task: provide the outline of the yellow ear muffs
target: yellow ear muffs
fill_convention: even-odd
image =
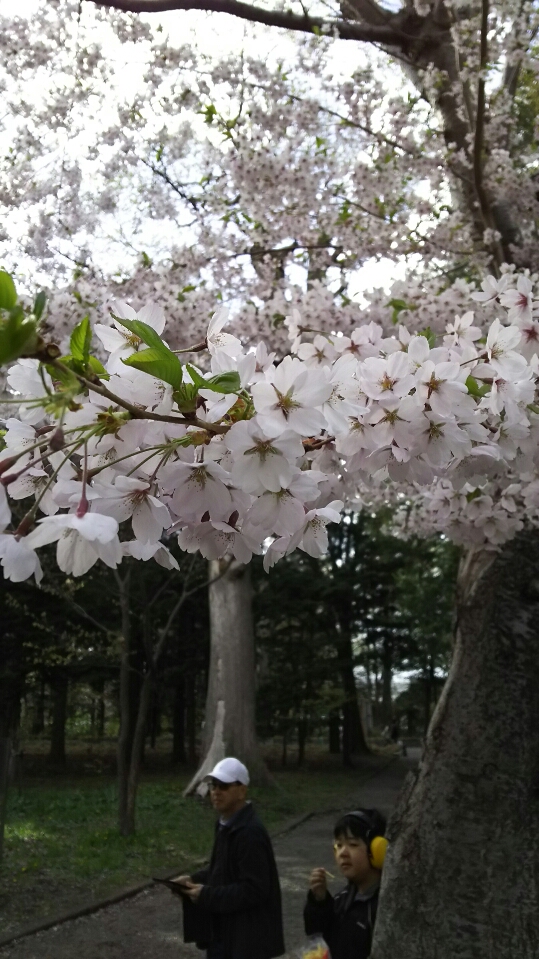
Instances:
[[[369,855],[372,866],[377,869],[381,870],[383,866],[388,845],[387,839],[381,836],[376,836],[370,841]]]

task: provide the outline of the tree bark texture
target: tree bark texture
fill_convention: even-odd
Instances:
[[[226,756],[234,756],[245,763],[253,780],[267,784],[272,783],[258,746],[255,721],[255,660],[251,584],[249,567],[227,560],[210,562],[210,618],[211,640],[210,666],[205,716],[202,761],[185,794],[206,792],[204,780],[216,763]]]
[[[381,900],[371,959],[535,959],[539,954],[539,610],[539,537],[536,532],[522,533],[499,554],[469,554],[461,566],[455,654],[450,674],[433,716],[416,779],[405,787],[388,832],[390,845],[383,876]]]
[[[364,735],[354,672],[352,642],[350,636],[346,635],[340,639],[338,650],[341,661],[341,679],[345,700],[343,704],[343,734],[342,738],[343,756],[343,763],[350,766],[353,754],[364,755],[369,754],[370,751]]]

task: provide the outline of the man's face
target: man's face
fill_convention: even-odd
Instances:
[[[358,837],[340,835],[334,842],[334,852],[337,865],[343,875],[350,881],[356,883],[361,882],[368,878],[372,870],[372,865],[369,858],[367,845],[364,840]]]
[[[245,801],[247,790],[246,786],[237,782],[229,784],[220,781],[216,779],[210,779],[210,797],[213,806],[222,818],[229,818],[238,810],[242,807]]]

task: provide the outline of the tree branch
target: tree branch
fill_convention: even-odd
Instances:
[[[177,10],[196,10],[225,13],[248,21],[304,33],[327,35],[332,37],[399,46],[404,39],[411,40],[416,39],[391,26],[354,23],[344,20],[326,20],[322,18],[296,14],[286,11],[267,10],[239,0],[91,0],[96,6],[136,13],[153,13]]]
[[[488,42],[487,38],[488,30],[489,0],[482,0],[481,15],[480,60],[478,83],[476,121],[473,154],[473,169],[475,189],[485,227],[495,230],[495,224],[483,184],[483,147],[486,97],[485,90],[486,85],[485,76],[488,64]],[[498,241],[493,248],[493,266],[499,268],[504,259],[504,255],[501,245]]]

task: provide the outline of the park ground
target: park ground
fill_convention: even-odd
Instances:
[[[157,874],[165,874],[177,868],[187,871],[205,858],[212,839],[214,818],[209,803],[181,796],[192,775],[192,769],[171,770],[167,743],[148,753],[137,802],[137,830],[134,836],[122,838],[117,829],[117,789],[114,774],[114,743],[89,744],[73,741],[70,745],[67,770],[53,774],[45,756],[45,744],[25,753],[23,769],[10,790],[3,863],[0,872],[0,941],[22,927],[56,917],[140,883]],[[311,748],[304,769],[295,769],[293,756],[288,770],[279,767],[277,754],[268,749],[267,758],[278,788],[271,790],[252,789],[253,798],[270,831],[282,829],[292,819],[313,811],[340,807],[344,797],[353,795],[357,781],[371,774],[388,760],[387,753],[363,758],[353,770],[342,769],[339,756],[329,756],[324,749]]]
[[[314,865],[332,867],[331,830],[336,816],[340,810],[360,805],[379,808],[387,814],[391,811],[404,778],[417,761],[419,750],[410,750],[407,758],[396,758],[390,762],[377,760],[351,771],[334,770],[281,773],[278,777],[282,792],[282,802],[288,804],[288,815],[293,801],[282,780],[288,775],[294,778],[296,814],[326,808],[332,811],[315,815],[275,839],[275,847],[283,892],[287,956],[296,957],[303,938],[302,909],[309,872]],[[179,901],[164,888],[153,886],[136,896],[91,914],[17,941],[0,949],[0,959],[110,959],[194,959],[201,954],[193,947],[182,945]],[[260,795],[254,799],[270,830],[279,831],[279,815],[275,807],[275,799]],[[204,852],[208,853],[211,840],[211,813],[191,800],[198,820],[208,814],[208,829],[194,829],[206,844]],[[157,864],[163,873],[174,863],[172,855],[168,860]],[[28,914],[25,921],[32,922],[36,915]],[[184,833],[185,825],[176,831]],[[281,812],[281,825],[286,826]]]

